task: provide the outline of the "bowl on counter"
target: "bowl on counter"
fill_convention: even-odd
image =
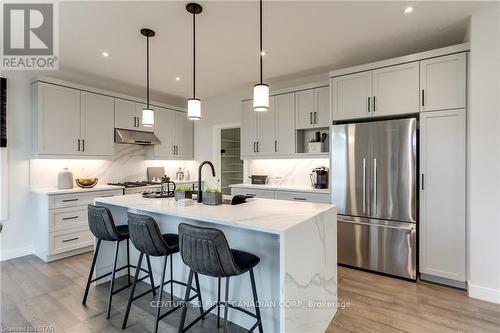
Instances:
[[[98,182],[98,178],[78,178],[74,180],[78,186],[82,188],[91,188],[95,186]]]

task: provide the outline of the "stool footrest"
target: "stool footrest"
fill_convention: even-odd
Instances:
[[[103,275],[90,280],[90,283],[92,283],[96,281],[106,277],[112,274],[114,272],[109,272]],[[132,265],[126,265],[120,268],[117,268],[115,272],[118,272],[129,267],[134,268],[136,268],[136,266]],[[139,269],[146,273],[150,273],[145,269],[143,269],[142,267]]]

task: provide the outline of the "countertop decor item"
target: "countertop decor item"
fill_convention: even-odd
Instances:
[[[202,200],[203,198],[203,204],[208,205],[212,205],[216,206],[217,205],[221,205],[223,200],[222,194],[218,189],[208,188],[203,193]]]
[[[73,173],[67,168],[63,168],[58,174],[57,189],[72,189],[73,187]]]
[[[192,196],[193,192],[192,187],[188,186],[178,186],[174,192],[175,196],[175,200],[177,201],[185,199],[192,199]]]
[[[74,180],[78,186],[82,188],[91,188],[95,186],[98,182],[98,178],[78,178]]]

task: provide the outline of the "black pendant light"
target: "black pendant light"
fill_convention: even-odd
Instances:
[[[202,6],[196,3],[190,3],[186,5],[186,10],[192,15],[193,21],[193,96],[187,100],[188,106],[188,119],[195,120],[201,120],[201,103],[200,99],[196,98],[196,93],[195,95],[196,89],[196,30],[195,17],[202,12],[203,9]]]
[[[146,107],[142,111],[142,125],[146,127],[154,127],[154,111],[150,107],[150,88],[149,65],[149,39],[155,36],[155,32],[150,29],[144,28],[140,30],[142,35],[146,37],[146,80],[147,82],[146,87],[146,95],[147,103]]]
[[[264,1],[260,0],[260,19],[259,23],[260,39],[260,82],[254,86],[253,99],[253,107],[254,111],[260,112],[264,111],[268,111],[269,107],[269,86],[263,82],[263,43],[262,14],[263,2]]]

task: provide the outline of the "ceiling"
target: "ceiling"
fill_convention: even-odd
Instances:
[[[450,45],[463,42],[471,13],[486,4],[475,2],[419,2],[414,4],[415,11],[409,15],[402,12],[409,2],[402,2],[264,1],[264,81],[273,81],[321,72]],[[86,78],[92,78],[103,86],[134,87],[141,92],[145,82],[145,39],[139,32],[140,28],[149,27],[158,33],[151,41],[151,88],[156,95],[184,98],[190,97],[192,81],[192,17],[185,10],[185,1],[79,2],[60,2],[60,73]],[[215,96],[246,85],[250,88],[258,79],[258,1],[202,1],[203,13],[197,17],[197,97],[204,98]],[[110,53],[108,58],[101,57],[104,50]]]

